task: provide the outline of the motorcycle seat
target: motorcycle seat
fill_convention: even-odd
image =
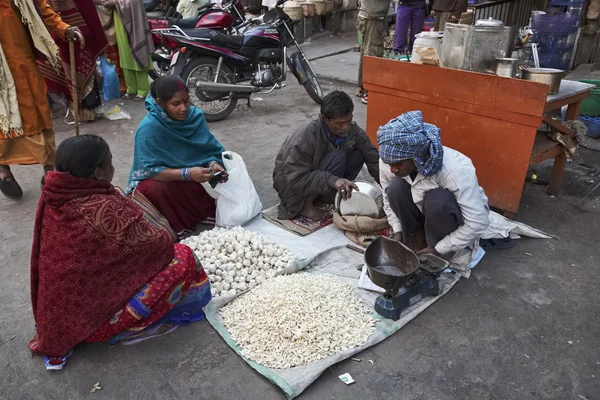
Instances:
[[[209,39],[211,44],[229,48],[232,49],[240,49],[242,46],[245,38],[241,35],[229,35],[221,33],[215,30],[209,29],[193,29],[191,30],[183,30],[188,36],[196,38],[205,38]]]
[[[180,19],[174,22],[169,24],[169,26],[177,26],[182,29],[191,29],[195,28],[195,26],[198,20],[198,18],[190,18],[186,19]]]

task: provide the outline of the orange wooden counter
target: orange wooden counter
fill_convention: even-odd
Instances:
[[[377,143],[376,136],[378,128],[402,113],[421,109],[426,122],[439,126],[443,144],[459,151],[471,158],[476,168],[479,182],[488,196],[490,205],[505,211],[507,216],[514,216],[518,210],[537,131],[540,127],[545,110],[547,97],[547,85],[521,80],[371,57],[364,57],[364,86],[369,92],[367,116],[367,132],[373,143]]]

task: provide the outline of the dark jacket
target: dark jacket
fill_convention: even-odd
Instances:
[[[433,4],[431,5],[431,9],[437,12],[452,12],[453,16],[454,16],[460,19],[461,14],[467,10],[467,0],[433,0]]]
[[[328,137],[325,122],[321,117],[302,126],[286,139],[276,158],[273,176],[273,186],[280,198],[279,219],[290,219],[296,217],[304,207],[307,197],[311,195],[323,195],[331,192],[336,181],[340,178],[326,171],[318,170],[319,163],[324,155],[335,149]],[[362,153],[370,174],[378,181],[379,177],[379,156],[377,150],[370,141],[366,134],[357,124],[353,123],[345,141],[336,148],[343,149],[347,154],[356,149]]]

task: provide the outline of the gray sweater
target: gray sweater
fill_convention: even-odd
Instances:
[[[335,182],[340,178],[327,171],[318,170],[319,162],[325,154],[335,149],[328,137],[324,121],[320,117],[297,129],[293,134],[286,139],[275,160],[275,168],[273,174],[273,186],[280,198],[279,219],[290,219],[296,217],[304,207],[307,197],[311,195],[320,195],[330,193]],[[366,134],[357,124],[353,123],[346,140],[336,148],[344,150],[347,154],[354,150],[359,150],[362,154],[371,176],[379,180],[379,155],[377,150],[370,141]]]

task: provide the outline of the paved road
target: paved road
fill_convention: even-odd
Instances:
[[[598,200],[581,206],[577,197],[550,198],[544,194],[542,186],[526,185],[519,219],[558,236],[560,240],[543,241],[521,240],[515,248],[488,254],[469,280],[460,281],[452,291],[394,336],[359,355],[363,362],[343,361],[326,371],[300,398],[307,399],[577,399],[597,399],[600,391],[598,263],[597,245],[600,232]],[[29,255],[35,210],[40,191],[41,167],[16,167],[15,173],[26,193],[22,202],[0,200],[0,399],[284,399],[282,392],[247,366],[204,321],[178,330],[169,335],[129,347],[88,344],[79,346],[63,372],[47,373],[39,357],[31,357],[27,345],[34,333],[29,296]],[[296,83],[290,85],[248,108],[243,104],[225,121],[209,126],[226,148],[239,152],[245,159],[265,206],[274,205],[277,199],[271,187],[273,160],[282,141],[297,125],[315,116],[319,109]],[[125,188],[131,160],[133,131],[145,113],[141,104],[128,103],[124,106],[132,115],[132,120],[123,122],[100,121],[82,126],[82,133],[99,133],[108,141],[114,154],[115,184]],[[58,141],[72,134],[72,129],[57,121]],[[366,116],[364,105],[356,104],[355,119],[364,126]],[[336,376],[350,372],[357,383],[347,387]],[[103,390],[89,394],[96,381],[101,384]],[[579,175],[569,172],[567,180],[577,179]]]

